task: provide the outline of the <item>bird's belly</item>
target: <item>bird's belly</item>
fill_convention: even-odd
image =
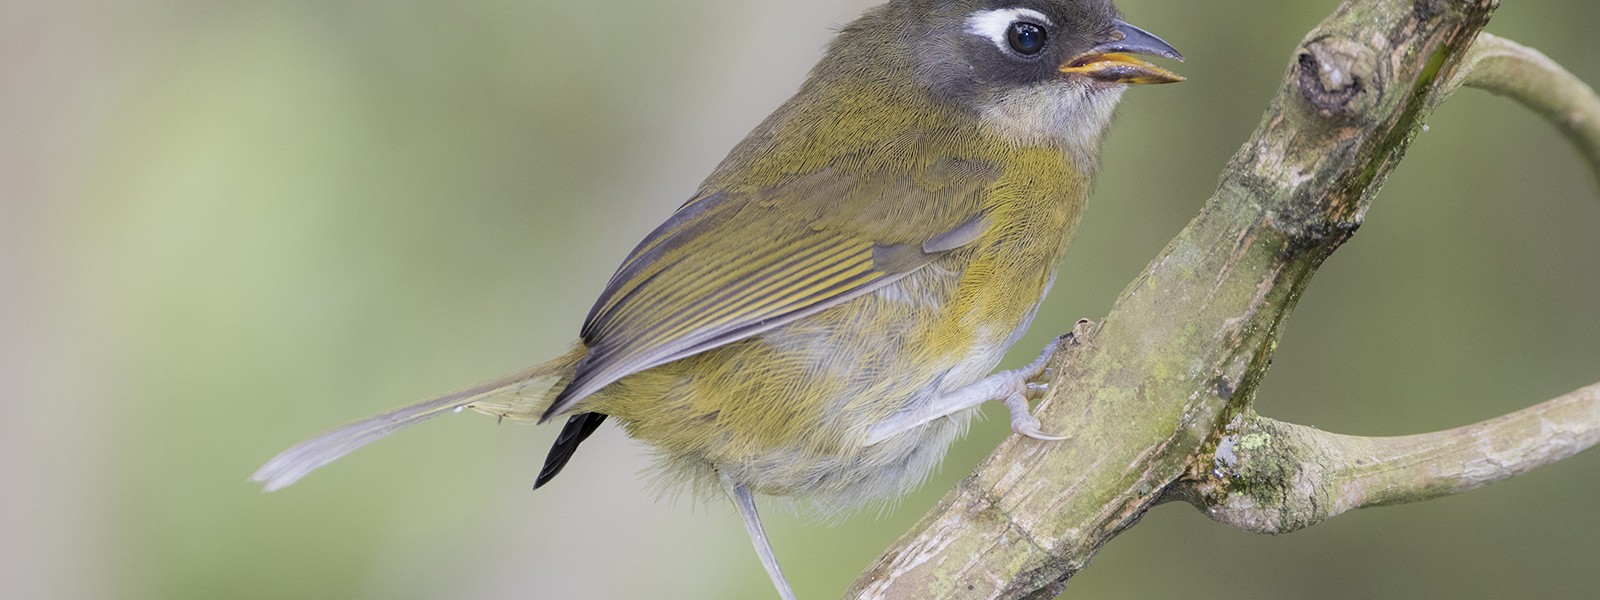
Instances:
[[[808,498],[821,514],[832,514],[878,499],[892,498],[921,483],[943,458],[950,444],[964,434],[973,413],[970,409],[936,420],[871,446],[864,445],[870,426],[913,404],[931,401],[940,394],[987,376],[1031,321],[1038,302],[1024,301],[999,312],[989,307],[980,315],[952,315],[954,286],[932,273],[783,326],[752,338],[625,377],[596,395],[591,409],[615,416],[633,437],[657,447],[664,467],[663,481],[716,489],[719,471],[763,494]],[[963,321],[973,325],[955,333],[949,327]]]

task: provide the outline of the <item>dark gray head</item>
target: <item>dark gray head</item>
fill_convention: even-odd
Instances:
[[[1182,60],[1177,51],[1158,38],[1121,20],[1111,0],[894,0],[846,30],[846,36],[862,26],[893,28],[897,53],[905,53],[915,74],[935,99],[978,114],[982,122],[1004,138],[1020,143],[1055,143],[1067,149],[1094,152],[1122,91],[1130,84],[1182,81],[1180,76],[1132,56],[1142,54]]]

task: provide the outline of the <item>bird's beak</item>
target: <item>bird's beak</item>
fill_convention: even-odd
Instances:
[[[1154,35],[1116,18],[1113,31],[1114,39],[1099,45],[1063,64],[1058,70],[1065,74],[1077,74],[1101,81],[1128,84],[1158,84],[1185,81],[1184,77],[1173,72],[1133,56],[1137,54],[1163,57],[1183,61],[1182,55],[1170,45]]]

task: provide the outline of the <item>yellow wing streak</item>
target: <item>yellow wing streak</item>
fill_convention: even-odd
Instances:
[[[721,325],[745,315],[765,314],[798,303],[794,300],[804,295],[795,293],[796,290],[813,292],[825,289],[832,283],[817,284],[819,280],[831,276],[839,277],[842,271],[850,270],[842,276],[858,274],[870,270],[870,265],[836,260],[851,252],[853,248],[841,247],[812,264],[800,259],[781,266],[781,271],[761,274],[766,281],[758,287],[752,287],[725,300],[706,303],[712,307],[701,318],[686,322],[666,335],[680,335],[696,328]],[[810,272],[795,272],[810,267]],[[779,292],[787,295],[778,298]]]

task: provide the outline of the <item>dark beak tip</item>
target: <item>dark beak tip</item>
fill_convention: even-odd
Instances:
[[[1114,19],[1113,22],[1118,38],[1101,46],[1105,50],[1139,53],[1171,59],[1183,63],[1185,59],[1181,53],[1162,39],[1140,28],[1120,19]]]

